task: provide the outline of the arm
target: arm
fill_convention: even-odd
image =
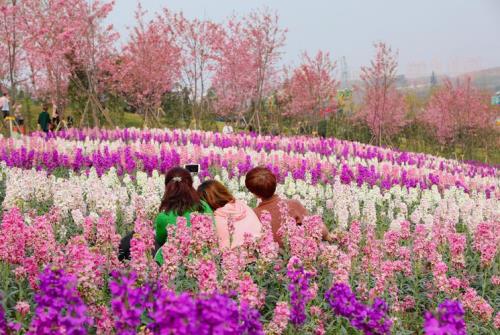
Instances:
[[[295,214],[294,216],[296,220],[297,224],[302,224],[302,221],[304,217],[309,215],[308,211],[307,210],[301,203],[297,201],[293,201],[294,203],[295,210]],[[330,238],[329,231],[325,224],[322,224],[322,239],[326,241],[330,241]]]
[[[230,239],[227,221],[227,219],[219,216],[220,217],[216,217],[215,222],[215,228],[220,248],[229,248],[230,246]]]
[[[167,231],[167,226],[171,224],[170,215],[167,215],[163,213],[161,213],[156,217],[155,222],[155,239],[158,244],[158,245],[162,246],[166,241],[168,236]]]

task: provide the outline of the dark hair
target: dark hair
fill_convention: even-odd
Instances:
[[[199,195],[193,187],[193,180],[191,174],[186,169],[179,167],[174,167],[167,172],[165,179],[165,192],[160,205],[160,211],[168,212],[171,211],[178,215],[182,215],[188,211],[200,210],[202,209]]]
[[[256,167],[251,170],[246,174],[245,183],[246,186],[249,191],[258,197],[263,199],[267,199],[271,198],[274,194],[276,190],[277,182],[276,177],[269,168],[261,167]]]
[[[226,204],[235,200],[233,196],[229,191],[223,184],[218,181],[214,180],[210,180],[202,183],[198,188],[198,193],[203,200],[207,202],[210,207],[214,210],[225,206]]]

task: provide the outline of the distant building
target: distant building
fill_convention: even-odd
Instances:
[[[437,85],[438,81],[437,82],[437,77],[434,71],[433,70],[431,75],[430,82],[431,87],[435,87]]]

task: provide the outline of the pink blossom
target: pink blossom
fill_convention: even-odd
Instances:
[[[472,288],[468,288],[462,296],[461,300],[465,308],[469,309],[471,313],[475,314],[481,318],[482,320],[487,321],[491,320],[493,312],[493,309],[488,303],[485,299],[478,295],[476,291]]]
[[[494,323],[493,321],[494,326],[496,329],[500,329],[500,312],[497,312],[496,316],[495,314]]]
[[[497,253],[497,249],[500,242],[500,223],[498,222],[491,221],[481,223],[477,226],[476,231],[474,235],[474,248],[481,253],[481,266],[488,266],[492,261]]]
[[[264,294],[261,293],[258,286],[254,282],[249,274],[245,274],[239,282],[238,289],[238,293],[240,302],[245,303],[252,307],[257,308],[261,307],[264,301]]]
[[[27,315],[30,311],[30,306],[28,302],[24,301],[18,301],[15,306],[16,311],[22,315],[23,317]]]
[[[278,254],[279,246],[274,240],[271,224],[271,214],[267,211],[263,211],[260,218],[262,223],[262,233],[257,247],[259,254],[259,259],[266,263],[270,263],[277,258]]]
[[[200,292],[209,293],[214,292],[217,288],[217,268],[215,264],[212,260],[206,259],[198,262],[195,272],[196,278],[197,279]]]
[[[0,260],[12,264],[21,264],[25,256],[25,250],[27,243],[27,238],[28,230],[25,225],[23,218],[19,209],[13,208],[4,214],[0,228],[0,234],[3,236],[0,239]]]
[[[266,334],[278,335],[282,334],[288,324],[290,315],[290,310],[289,306],[287,302],[278,302],[275,307],[274,314],[272,321],[267,325],[266,330]]]

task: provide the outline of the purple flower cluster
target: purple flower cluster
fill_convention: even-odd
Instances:
[[[302,325],[306,319],[306,314],[305,312],[307,304],[312,298],[309,288],[309,283],[311,276],[311,274],[305,271],[303,266],[297,257],[292,257],[289,262],[288,267],[287,275],[290,281],[288,288],[290,292],[290,306],[291,304],[290,319],[293,325]]]
[[[377,298],[374,301],[372,306],[367,306],[358,301],[355,295],[352,291],[349,286],[343,283],[337,283],[325,294],[325,298],[333,310],[335,314],[347,318],[350,322],[352,326],[368,335],[374,335],[391,334],[392,321],[387,315],[388,307],[384,300]]]
[[[69,334],[74,335],[87,334],[87,327],[92,325],[92,320],[87,314],[87,308],[83,301],[80,297],[76,288],[77,282],[75,277],[70,275],[65,274],[63,270],[53,269],[47,268],[39,277],[40,285],[39,283],[40,291],[35,296],[34,300],[37,305],[28,334],[38,335],[49,334],[55,335],[60,334]]]
[[[7,322],[5,316],[5,312],[3,308],[2,304],[0,304],[0,335],[7,334]]]
[[[436,185],[447,188],[453,186],[461,188],[466,192],[474,190],[485,192],[487,197],[491,197],[497,189],[496,185],[482,183],[471,188],[472,183],[463,181],[463,177],[478,178],[493,177],[497,175],[498,166],[450,161],[423,154],[410,153],[331,139],[324,140],[299,137],[259,137],[237,134],[228,136],[206,132],[194,132],[151,130],[122,130],[77,129],[48,134],[32,134],[31,138],[43,137],[49,142],[46,147],[40,146],[40,139],[31,144],[10,146],[0,149],[0,161],[4,161],[8,167],[44,170],[50,173],[59,168],[85,172],[92,167],[101,175],[113,167],[120,176],[125,173],[132,174],[139,170],[152,174],[154,170],[164,174],[169,168],[180,164],[182,151],[166,147],[157,152],[143,152],[133,145],[127,145],[128,141],[167,143],[185,146],[189,143],[201,149],[213,145],[222,148],[247,148],[263,152],[271,150],[281,150],[294,162],[285,169],[279,162],[269,164],[281,183],[289,171],[295,179],[306,180],[306,176],[311,175],[312,183],[330,183],[337,175],[343,184],[378,185],[383,191],[400,184],[401,187],[426,189]],[[257,163],[241,149],[241,154],[236,157],[228,157],[222,151],[206,153],[202,150],[194,157],[201,165],[201,178],[210,177],[211,167],[238,171],[236,177],[242,176]],[[112,148],[104,144],[92,152],[84,152],[81,148],[77,148],[71,153],[59,152],[54,138],[62,138],[82,141],[86,139],[98,141],[123,141],[122,145]],[[307,152],[314,152],[326,156],[336,156],[340,162],[334,164],[314,158],[309,159],[295,159],[294,153],[303,154]],[[354,158],[365,161],[370,165],[362,164],[352,165],[348,162]],[[441,174],[454,176],[453,180],[448,177],[440,178]],[[422,173],[422,169],[427,169],[431,172],[426,175]],[[381,161],[385,163],[387,170],[380,165]],[[375,158],[378,162],[371,163]]]
[[[146,327],[154,334],[192,334],[209,335],[214,334],[235,335],[239,334],[256,335],[264,335],[259,312],[245,305],[240,306],[228,296],[216,294],[197,297],[193,297],[186,293],[178,295],[171,291],[163,289],[161,285],[137,284],[137,277],[133,274],[121,277],[117,274],[113,274],[114,280],[109,284],[112,295],[112,308],[115,318],[115,328],[117,334],[135,334],[138,327],[142,324],[142,320],[149,320]]]
[[[137,327],[141,325],[141,317],[144,311],[148,306],[149,296],[151,291],[148,285],[138,286],[137,283],[137,277],[134,273],[129,276],[121,276],[117,273],[113,273],[112,276],[114,278],[109,284],[110,291],[112,296],[111,307],[115,320],[115,326],[116,334],[121,335],[131,335],[136,334]]]
[[[240,306],[232,299],[224,295],[216,294],[194,298],[186,293],[177,295],[173,292],[159,289],[154,292],[154,300],[150,309],[147,314],[152,321],[148,324],[148,329],[155,334],[177,334],[181,335],[194,334],[207,335],[216,334],[235,335],[239,334],[256,335],[264,334],[260,318],[260,314],[255,310],[245,305]]]
[[[459,301],[445,300],[438,307],[436,315],[434,315],[430,312],[426,312],[424,319],[424,331],[426,335],[463,335],[467,334],[466,325],[464,318],[464,309]]]

